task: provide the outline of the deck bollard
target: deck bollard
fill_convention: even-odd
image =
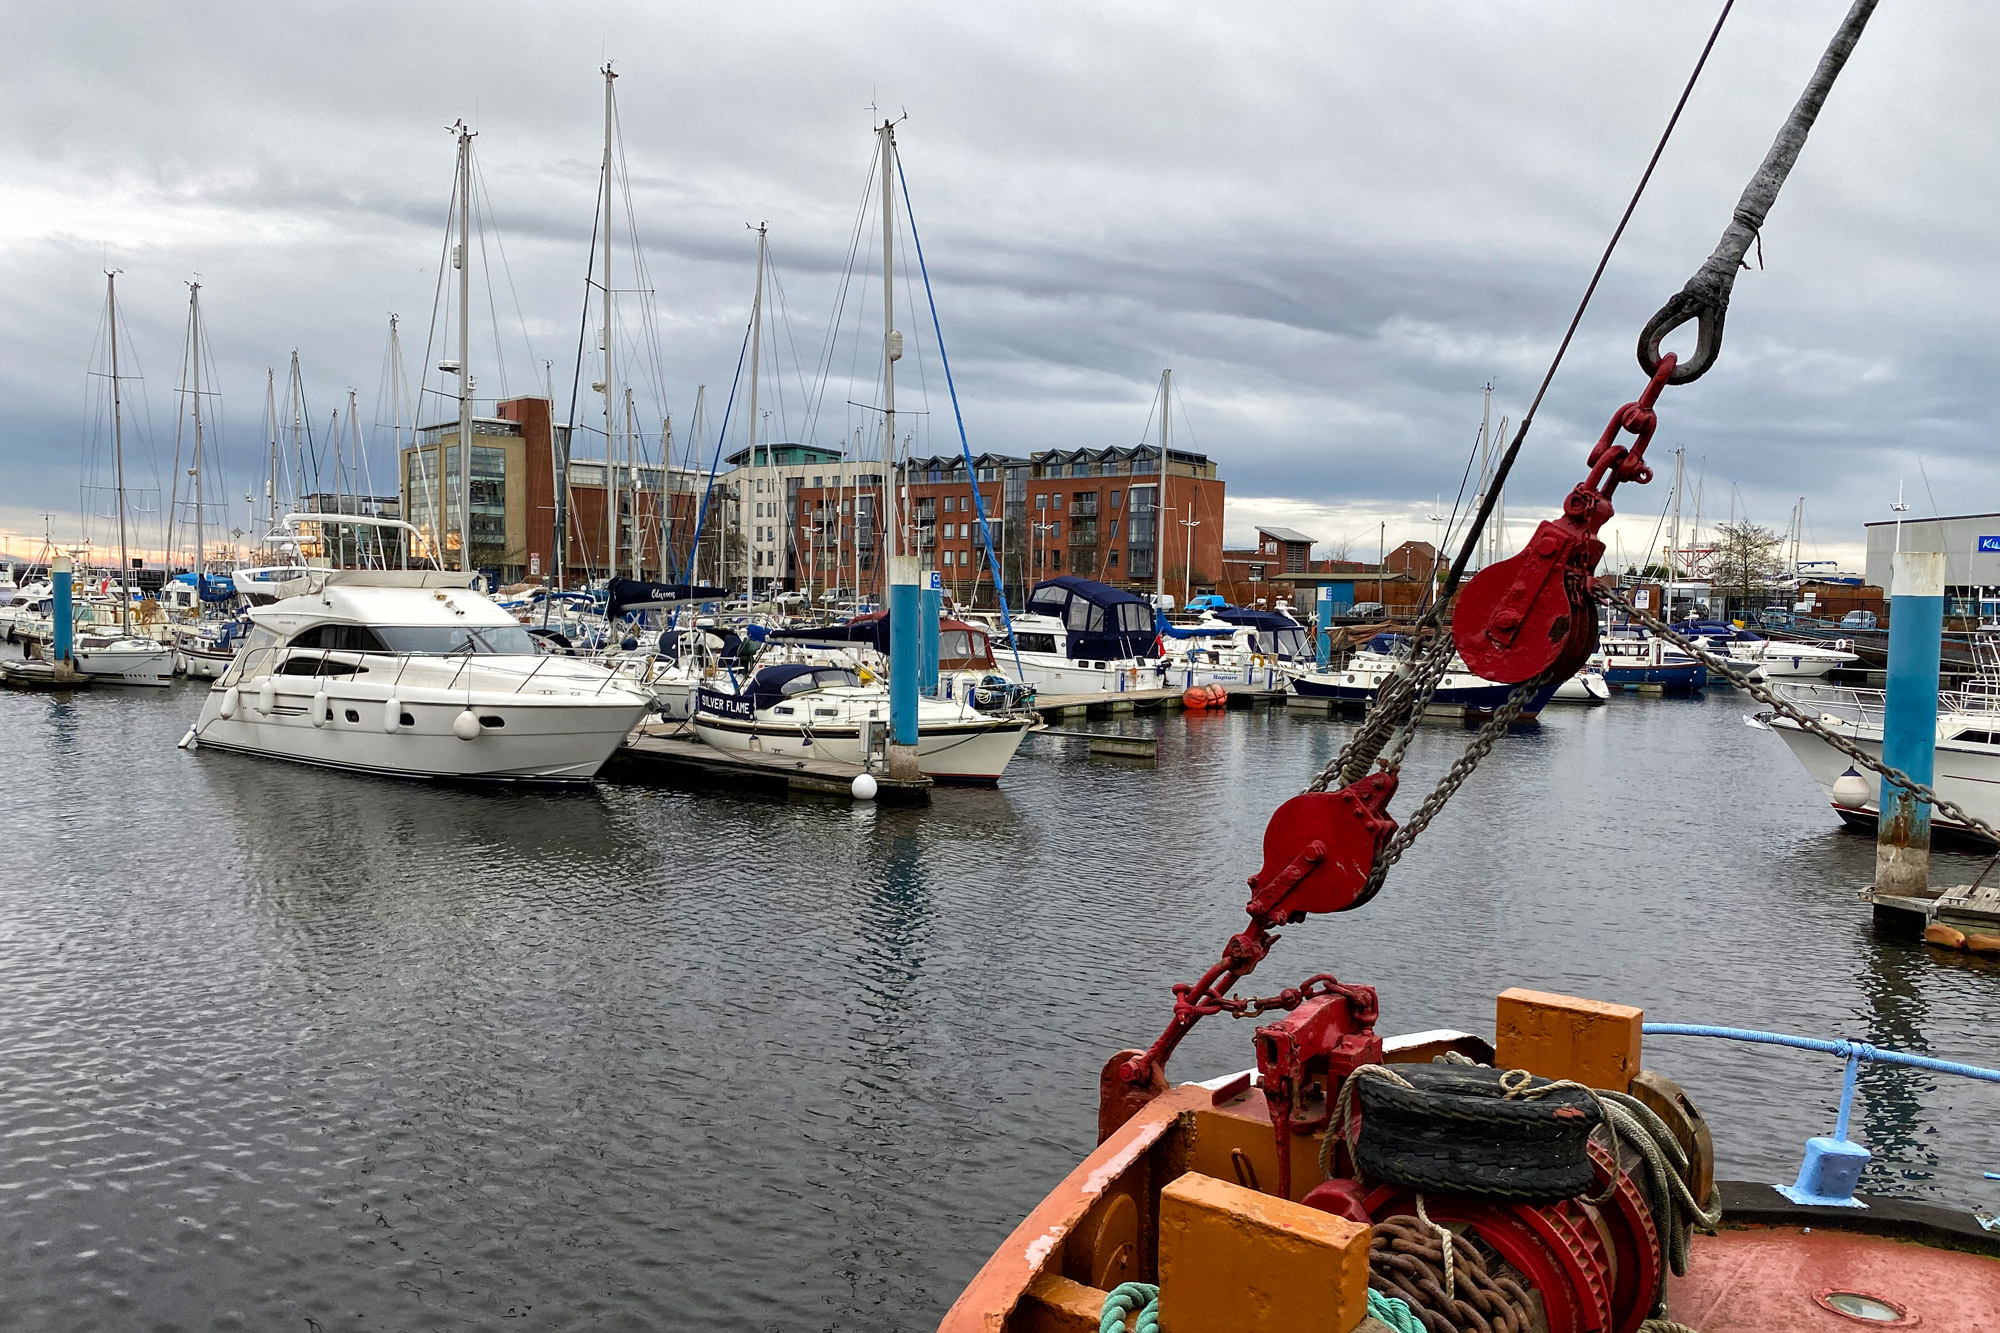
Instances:
[[[1873,1156],[1866,1147],[1849,1140],[1847,1136],[1861,1055],[1857,1052],[1848,1055],[1836,1126],[1832,1137],[1817,1136],[1809,1138],[1797,1181],[1791,1186],[1777,1186],[1778,1191],[1797,1204],[1862,1208],[1868,1206],[1852,1196],[1861,1173]]]
[[[1883,747],[1884,762],[1926,785],[1933,783],[1946,555],[1938,552],[1896,552],[1892,558],[1891,611]],[[1930,807],[1904,788],[1883,781],[1878,799],[1876,891],[1915,898],[1927,895],[1930,840]]]

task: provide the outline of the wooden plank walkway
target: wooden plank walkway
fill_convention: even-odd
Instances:
[[[864,770],[861,766],[832,760],[783,755],[722,751],[689,734],[653,734],[642,731],[629,739],[612,757],[606,767],[610,775],[655,776],[712,785],[721,782],[757,788],[852,798],[851,784]],[[874,775],[877,785],[876,801],[887,804],[921,804],[929,801],[932,779],[897,780],[878,770]]]

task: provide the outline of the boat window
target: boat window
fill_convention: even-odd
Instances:
[[[964,659],[973,656],[971,635],[965,630],[949,630],[940,632],[939,643],[939,657],[950,659]]]
[[[277,674],[289,676],[348,676],[366,673],[366,669],[351,659],[331,658],[317,654],[299,654],[290,656],[279,666]]]
[[[1068,596],[1065,590],[1055,587],[1038,589],[1031,599],[1029,605],[1029,611],[1058,617],[1063,615]]]
[[[328,623],[311,627],[294,636],[289,645],[298,648],[312,648],[359,652],[382,652],[387,651],[378,637],[370,627],[364,625]]]
[[[519,625],[487,626],[379,626],[371,631],[383,646],[374,650],[421,655],[534,655],[538,650],[535,640],[525,627]],[[345,628],[369,629],[358,626]]]
[[[1066,620],[1067,627],[1074,631],[1094,631],[1103,629],[1103,609],[1083,598],[1072,598],[1068,608]]]
[[[1057,652],[1053,634],[1017,633],[1015,637],[1019,651],[1026,652],[1052,653]]]
[[[1136,632],[1148,630],[1153,627],[1153,617],[1150,608],[1142,603],[1122,603],[1117,609],[1120,629],[1127,632]]]
[[[1982,730],[1965,730],[1959,732],[1954,739],[1963,742],[1986,744],[1997,744],[1994,732]]]

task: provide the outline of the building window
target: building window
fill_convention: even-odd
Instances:
[[[1051,538],[1060,539],[1062,526],[1061,521],[1051,522],[1049,535]]]
[[[1262,564],[1249,564],[1247,568],[1247,577],[1252,580],[1263,580],[1266,576],[1266,566]]]
[[[1045,510],[1048,505],[1048,496],[1045,492],[1036,496],[1036,510]]]
[[[1108,566],[1113,569],[1118,568],[1120,561],[1118,552],[1114,550],[1109,553],[1108,560]]]
[[[1123,494],[1122,489],[1112,489],[1110,492],[1109,504],[1112,509],[1117,509],[1121,507]]]
[[[1062,553],[1060,549],[1049,552],[1050,562],[1050,567],[1054,569],[1062,569]]]
[[[1062,502],[1063,497],[1061,492],[1054,492],[1050,498],[1050,507],[1058,510],[1063,507]]]
[[[1118,518],[1114,517],[1109,520],[1109,527],[1108,534],[1109,538],[1114,539],[1118,538],[1120,521]]]

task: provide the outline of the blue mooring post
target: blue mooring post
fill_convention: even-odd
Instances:
[[[942,607],[942,589],[940,574],[934,570],[923,571],[919,597],[919,659],[921,691],[925,696],[937,696],[939,688],[939,636]]]
[[[1330,665],[1331,645],[1332,590],[1329,585],[1320,585],[1317,595],[1316,630],[1316,666],[1323,671]]]
[[[1884,762],[1928,786],[1933,782],[1946,557],[1940,552],[1896,552],[1892,564],[1889,643],[1883,749]],[[1904,896],[1924,896],[1928,890],[1928,857],[1930,845],[1930,808],[1905,789],[1883,781],[1879,789],[1875,892]]]
[[[73,653],[72,567],[68,555],[57,555],[51,565],[53,597],[51,660],[57,663],[70,663]]]
[[[918,740],[917,716],[920,679],[919,648],[919,571],[916,557],[896,556],[890,558],[889,614],[891,637],[890,667],[891,723],[891,742],[898,746],[914,747]]]

